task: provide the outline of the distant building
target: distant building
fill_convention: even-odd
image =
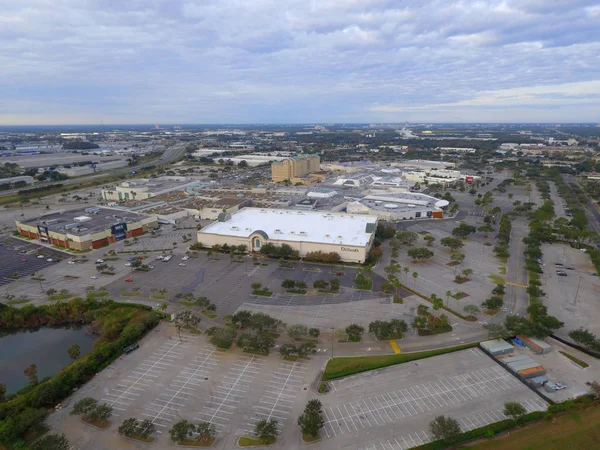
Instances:
[[[300,178],[312,172],[320,172],[320,157],[315,155],[299,155],[297,156],[272,163],[271,167],[272,173],[272,181],[279,182],[288,180],[289,182],[294,178]]]
[[[102,189],[101,195],[104,200],[111,201],[121,201],[146,199],[177,190],[182,190],[187,187],[195,185],[196,181],[191,180],[185,177],[169,176],[145,179],[134,179],[125,181],[118,185]]]
[[[156,218],[121,210],[96,207],[89,207],[84,209],[65,212],[52,213],[38,218],[15,222],[19,234],[49,244],[80,251],[100,248],[124,239],[138,236],[159,225]]]

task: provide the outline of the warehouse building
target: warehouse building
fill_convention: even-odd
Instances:
[[[301,258],[310,252],[320,251],[327,253],[333,252],[338,253],[343,261],[363,263],[373,242],[378,218],[374,216],[358,216],[326,212],[248,208],[244,208],[231,215],[223,213],[216,222],[207,226],[198,232],[198,241],[206,247],[217,245],[245,245],[250,252],[260,252],[261,247],[266,243],[277,245],[287,244],[299,251]]]
[[[53,213],[34,219],[26,220],[22,222],[16,221],[17,231],[22,235],[45,243],[75,250],[89,250],[103,247],[124,239],[138,236],[158,226],[156,217],[149,217],[127,211],[106,208],[90,207],[83,209]]]

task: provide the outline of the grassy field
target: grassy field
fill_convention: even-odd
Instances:
[[[478,343],[473,343],[452,347],[420,352],[407,353],[391,355],[385,355],[358,357],[333,358],[328,362],[322,378],[325,381],[350,375],[403,363],[471,348],[476,347]]]
[[[502,437],[486,441],[469,447],[470,449],[483,450],[518,450],[525,449],[529,450],[596,449],[600,449],[600,408],[588,408],[588,409],[561,416],[552,421],[544,421]]]

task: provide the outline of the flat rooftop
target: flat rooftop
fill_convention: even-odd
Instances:
[[[365,246],[370,241],[371,235],[375,230],[376,217],[312,211],[280,210],[252,208],[243,208],[226,221],[213,223],[199,231],[199,234],[214,234],[226,236],[249,237],[253,232],[260,231],[265,232],[269,239],[286,241],[309,242],[358,246]]]
[[[67,233],[75,235],[84,235],[97,232],[108,229],[113,225],[125,222],[126,223],[137,222],[148,217],[147,216],[123,210],[97,207],[91,207],[84,208],[62,212],[51,213],[40,217],[19,222],[31,226],[47,226],[49,230],[61,233]],[[84,216],[90,219],[81,221]],[[97,212],[87,212],[86,209],[90,211],[97,210]]]

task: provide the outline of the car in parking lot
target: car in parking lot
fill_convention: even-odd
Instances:
[[[127,282],[131,282],[134,280],[131,278],[126,278],[125,281]]]
[[[22,261],[23,262],[27,262],[27,259],[23,258]]]
[[[185,261],[189,259],[189,257],[188,256],[184,256],[183,258],[182,256],[182,261]]]
[[[100,264],[104,263],[104,260],[103,259],[99,259],[95,261],[95,264]]]
[[[95,276],[91,276],[90,279],[98,279],[98,277],[94,275]]]
[[[558,276],[562,276],[566,277],[567,275],[567,273],[565,271],[561,270],[557,270],[556,273]]]
[[[553,265],[557,268],[563,268],[563,264],[560,263],[556,263]]]
[[[565,268],[565,269],[570,270],[575,270],[575,268],[573,267],[568,266],[566,267]]]
[[[49,262],[53,262],[53,259],[51,258],[49,258],[45,261]]]
[[[68,261],[68,264],[73,265],[75,264],[75,261]]]
[[[179,263],[179,266],[186,266],[186,264],[184,263]]]
[[[43,255],[38,255],[37,258],[39,259],[43,259],[46,257]]]

